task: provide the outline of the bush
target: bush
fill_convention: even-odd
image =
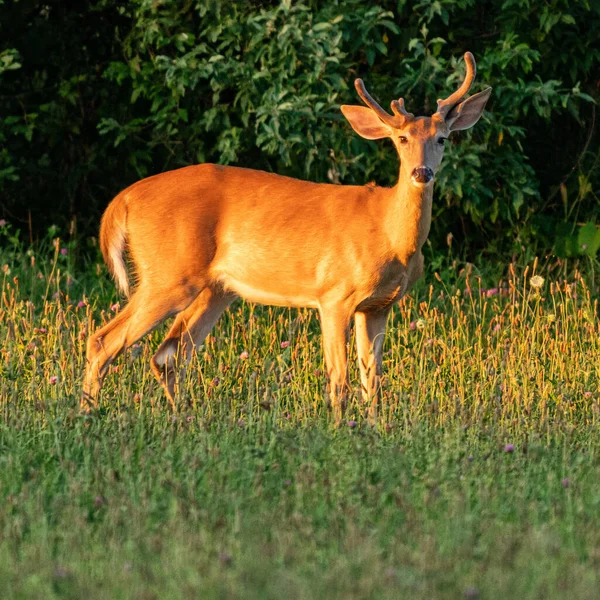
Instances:
[[[45,228],[48,218],[65,221],[75,215],[87,232],[95,232],[100,211],[115,193],[138,178],[191,163],[209,161],[253,167],[318,181],[392,184],[397,174],[397,159],[388,142],[365,142],[353,133],[338,110],[341,103],[359,103],[351,82],[359,75],[382,104],[402,94],[411,112],[431,114],[437,98],[454,89],[463,75],[462,53],[471,49],[479,65],[474,92],[490,84],[495,88],[484,120],[470,132],[454,136],[439,176],[432,235],[440,240],[449,232],[475,249],[508,251],[528,242],[566,254],[595,253],[600,236],[591,216],[597,207],[599,142],[593,135],[597,86],[592,70],[599,60],[600,11],[585,2],[507,0],[501,3],[461,1],[363,3],[359,0],[256,2],[245,0],[185,3],[174,0],[137,0],[124,4],[106,0],[89,3],[32,3],[29,15],[18,1],[0,6],[0,23],[18,22],[12,36],[0,27],[5,46],[0,56],[0,189],[4,211],[25,221],[31,209],[34,227]],[[591,244],[582,243],[577,223],[588,222],[585,230]]]

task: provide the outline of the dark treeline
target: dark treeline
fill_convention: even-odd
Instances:
[[[79,234],[95,235],[102,210],[118,191],[141,177],[197,162],[236,164],[318,181],[392,184],[397,174],[396,156],[389,143],[364,141],[353,133],[338,109],[341,103],[359,103],[351,82],[359,75],[383,106],[403,95],[410,113],[431,114],[437,98],[453,90],[464,75],[463,52],[473,51],[479,67],[474,92],[488,85],[495,88],[483,121],[472,131],[453,135],[439,177],[432,235],[441,241],[450,232],[459,243],[468,240],[470,248],[513,252],[524,243],[565,255],[597,253],[600,237],[595,221],[599,211],[600,161],[595,100],[600,97],[600,9],[598,3],[561,0],[439,0],[435,2],[350,0],[259,2],[255,1],[109,0],[0,0],[0,216],[36,238],[53,223],[65,230],[74,222]]]

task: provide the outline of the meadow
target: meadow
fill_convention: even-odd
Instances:
[[[76,246],[57,240],[26,248],[6,223],[0,229],[1,304],[0,311],[0,598],[227,598],[600,599],[600,322],[598,318],[598,277],[591,263],[578,265],[559,261],[509,265],[492,275],[446,257],[437,273],[431,267],[423,280],[393,311],[385,344],[384,395],[377,424],[367,422],[358,398],[358,371],[352,362],[353,396],[344,422],[337,428],[324,400],[325,380],[318,319],[314,311],[278,309],[237,302],[223,317],[182,376],[179,412],[171,412],[148,364],[165,328],[136,344],[110,368],[97,414],[80,414],[79,403],[87,333],[119,311],[122,303],[100,264],[75,262]]]

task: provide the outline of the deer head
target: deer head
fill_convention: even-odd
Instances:
[[[403,97],[391,102],[392,115],[384,110],[368,93],[361,79],[356,79],[355,86],[360,97],[368,107],[345,105],[341,106],[342,112],[354,130],[365,139],[373,140],[388,137],[392,139],[400,158],[401,168],[401,180],[406,181],[410,180],[413,185],[421,187],[431,185],[441,162],[444,150],[444,143],[451,132],[471,128],[480,118],[492,90],[491,86],[463,101],[474,80],[476,72],[475,59],[469,51],[464,56],[466,67],[466,76],[460,88],[445,99],[438,99],[436,112],[430,117],[416,117],[405,109]]]

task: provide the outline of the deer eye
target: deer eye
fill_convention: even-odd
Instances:
[[[439,138],[438,139],[438,144],[442,146],[443,146],[447,138],[441,137]]]
[[[401,144],[403,145],[408,143],[408,138],[404,136],[399,136],[399,138],[398,138]]]

